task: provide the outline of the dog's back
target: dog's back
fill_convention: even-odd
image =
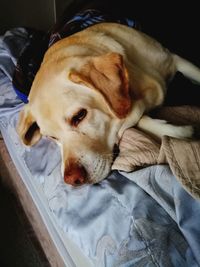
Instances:
[[[136,96],[143,97],[146,102],[146,110],[148,110],[162,104],[166,91],[166,83],[172,79],[177,71],[181,72],[187,77],[200,83],[199,69],[186,60],[172,53],[166,48],[162,46],[159,42],[142,32],[124,25],[115,23],[99,23],[58,42],[50,48],[46,54],[44,62],[50,57],[51,59],[54,54],[55,57],[62,56],[81,56],[89,55],[97,56],[112,52],[118,53],[122,56],[129,73],[130,89],[134,88],[132,93]]]

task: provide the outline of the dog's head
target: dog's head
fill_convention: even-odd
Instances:
[[[124,64],[122,56],[116,53],[111,53],[100,56],[90,57],[70,57],[44,61],[34,80],[29,97],[29,102],[20,113],[18,125],[18,132],[25,145],[33,145],[38,142],[42,135],[51,137],[61,146],[62,160],[62,171],[66,183],[73,185],[78,185],[86,183],[95,183],[105,178],[109,174],[113,158],[113,148],[118,138],[118,132],[131,107],[131,101],[129,93],[129,80],[127,70]]]

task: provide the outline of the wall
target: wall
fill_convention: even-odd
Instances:
[[[3,33],[7,29],[14,27],[22,26],[26,26],[33,27],[37,29],[47,30],[54,24],[56,15],[55,5],[55,1],[53,0],[0,0],[0,33]],[[60,2],[60,0],[57,1]]]

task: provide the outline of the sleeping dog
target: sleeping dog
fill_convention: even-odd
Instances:
[[[47,136],[53,139],[60,145],[62,157],[62,172],[65,182],[74,186],[90,183],[97,183],[106,177],[110,171],[113,160],[113,146],[118,143],[124,131],[134,125],[158,138],[167,135],[179,138],[192,138],[194,131],[192,126],[175,126],[160,120],[154,120],[147,115],[148,111],[162,104],[165,97],[167,84],[174,76],[177,71],[182,72],[188,78],[200,83],[200,71],[196,66],[177,55],[171,53],[154,39],[139,31],[117,23],[99,23],[61,40],[56,43],[47,50],[40,68],[34,80],[29,96],[29,102],[21,111],[17,128],[20,137],[24,144],[31,146],[38,142],[41,136]]]

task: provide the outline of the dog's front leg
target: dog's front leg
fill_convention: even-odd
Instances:
[[[194,127],[192,126],[179,126],[173,125],[164,120],[153,119],[150,117],[146,115],[144,115],[139,121],[137,125],[137,128],[145,132],[158,139],[160,139],[165,135],[174,137],[182,139],[187,138],[192,138],[194,135]]]
[[[118,141],[120,140],[125,130],[129,128],[134,127],[136,125],[143,115],[145,110],[144,102],[142,101],[137,101],[133,106],[131,111],[128,116],[124,119],[122,120],[122,124],[120,121],[121,126],[118,132]]]

